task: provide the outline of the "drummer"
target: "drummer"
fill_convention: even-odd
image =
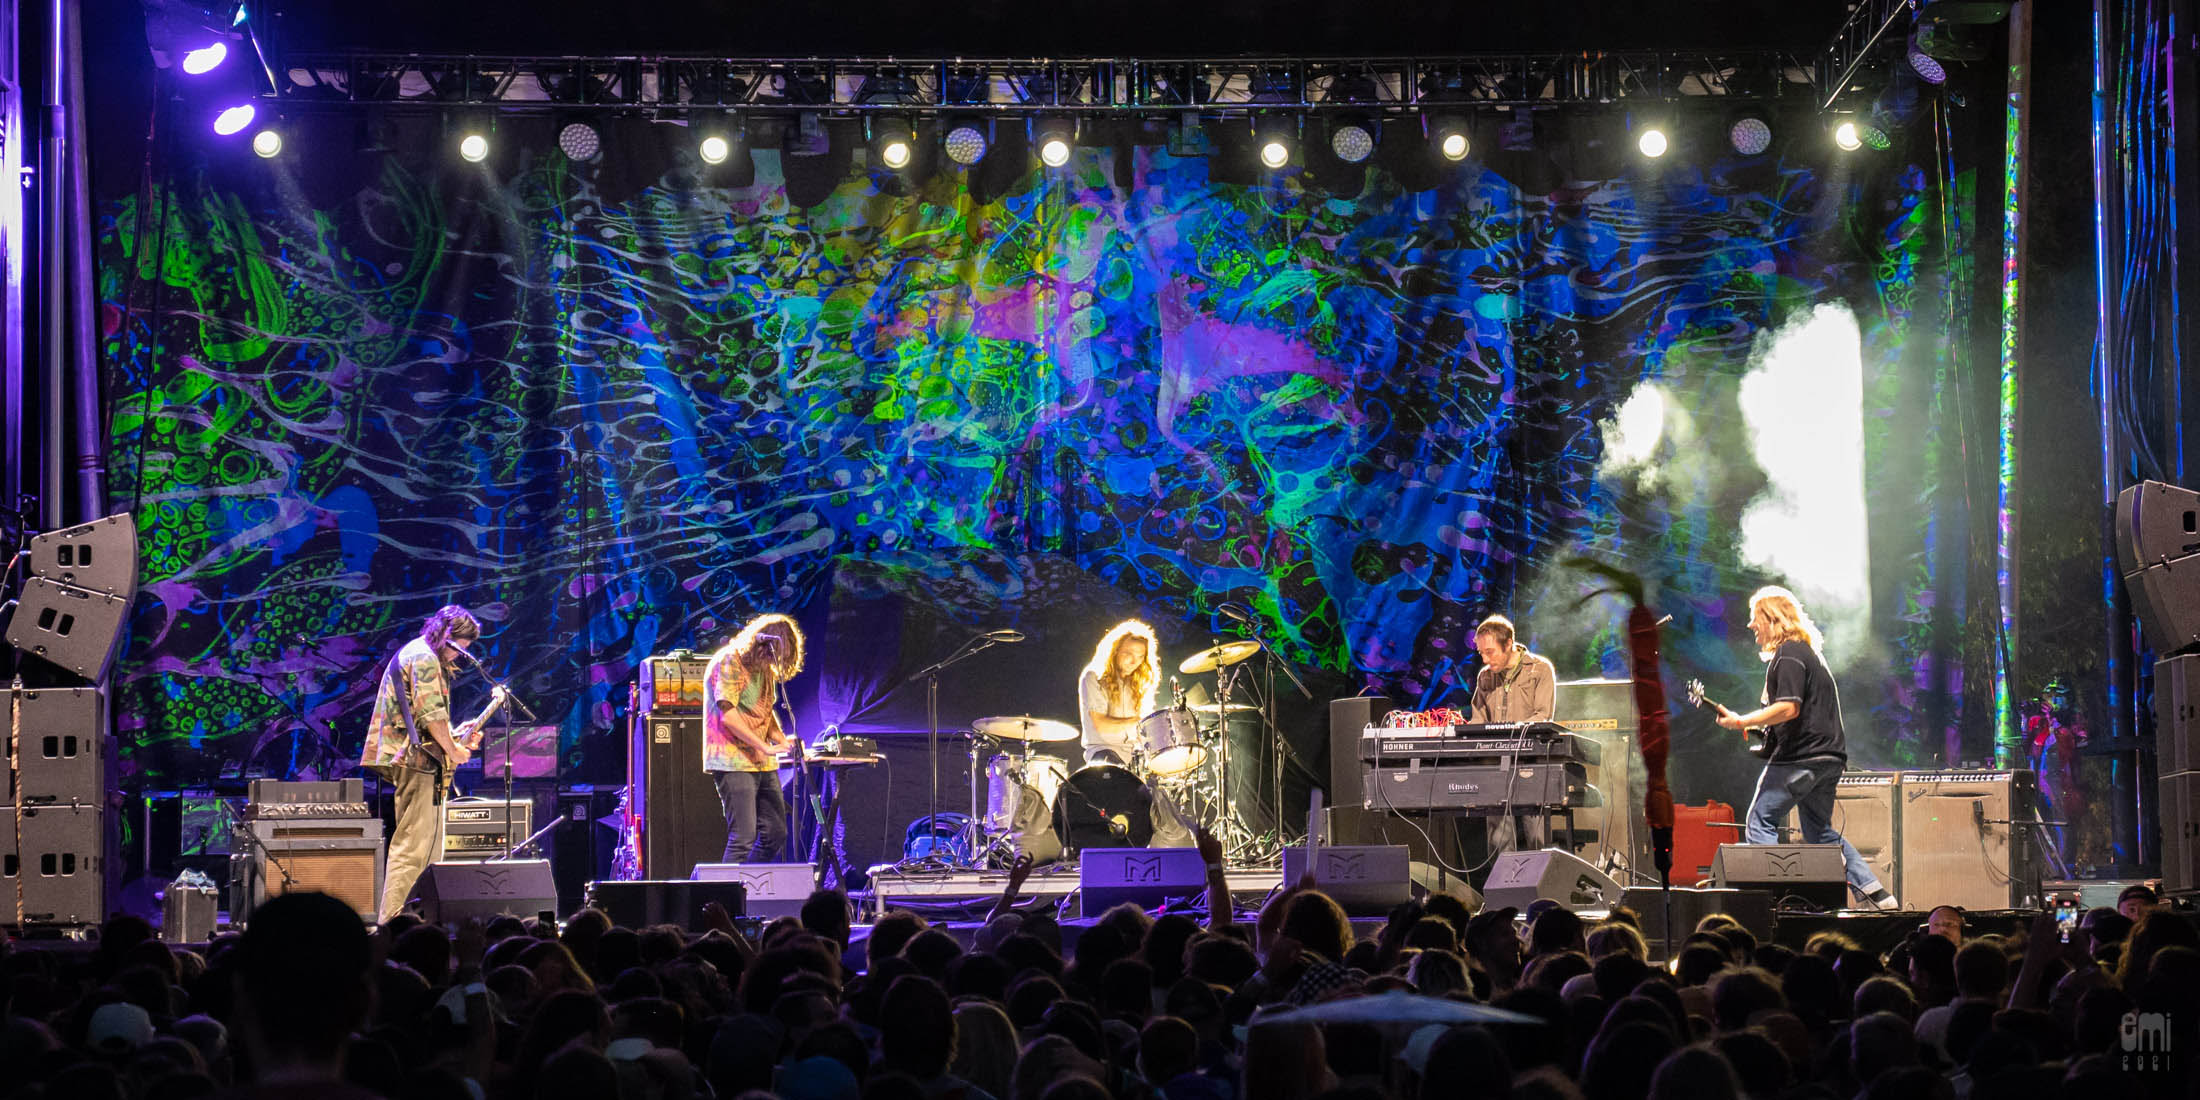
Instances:
[[[1087,763],[1133,767],[1140,747],[1140,718],[1155,710],[1160,671],[1158,639],[1150,626],[1136,619],[1120,622],[1103,636],[1081,676],[1079,687],[1082,745]],[[1153,847],[1188,847],[1194,843],[1191,831],[1166,794],[1150,776],[1147,783],[1153,795]]]

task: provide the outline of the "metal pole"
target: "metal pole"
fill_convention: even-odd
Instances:
[[[0,0],[0,125],[9,139],[0,143],[0,419],[0,508],[14,508],[21,501],[25,487],[24,472],[30,458],[24,427],[25,359],[29,329],[24,311],[25,254],[31,246],[24,189],[16,185],[24,170],[21,135],[27,133],[21,86],[21,14],[18,0]]]
[[[74,487],[67,524],[87,522],[105,514],[103,409],[100,384],[95,272],[92,247],[93,225],[89,195],[81,0],[63,0],[65,22],[63,30],[66,59],[67,122],[66,173],[69,214],[65,259],[70,275],[67,288],[71,316],[69,365]]]
[[[69,0],[49,0],[44,98],[45,131],[41,140],[41,160],[36,181],[40,206],[38,242],[41,265],[40,292],[42,304],[40,392],[43,406],[39,492],[41,524],[48,529],[63,527],[63,449],[60,427],[64,422],[64,390],[67,344],[66,252],[61,243],[66,214],[67,117],[65,107],[65,43],[64,18]]]

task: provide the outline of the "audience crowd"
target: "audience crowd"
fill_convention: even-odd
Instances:
[[[1378,1100],[2026,1100],[2185,1096],[2200,1091],[2186,1062],[2200,1043],[2200,937],[2190,919],[2140,892],[2067,926],[2044,914],[2013,936],[1981,934],[1943,907],[1884,954],[1829,931],[1796,948],[1762,940],[1727,917],[1706,917],[1657,965],[1636,914],[1623,910],[1592,923],[1550,902],[1476,912],[1444,895],[1397,907],[1372,939],[1358,939],[1338,903],[1305,884],[1278,893],[1252,921],[1117,907],[1083,929],[1064,929],[1045,908],[1014,908],[1021,873],[970,945],[909,911],[891,911],[853,943],[847,898],[829,891],[747,936],[723,910],[708,910],[701,935],[673,927],[626,928],[587,908],[559,926],[507,917],[443,928],[405,916],[370,932],[350,906],[324,894],[287,894],[259,908],[246,930],[196,950],[164,945],[141,919],[112,919],[89,951],[11,946],[1,957],[0,1097],[172,1100],[211,1096],[321,1100],[686,1100]]]

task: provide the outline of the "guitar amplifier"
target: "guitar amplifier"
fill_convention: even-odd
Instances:
[[[1913,904],[1955,904],[1974,911],[2031,907],[2038,896],[2035,830],[2007,823],[2033,821],[2037,789],[2034,773],[2025,769],[1976,771],[1906,772],[1901,775],[1898,857],[1904,899]]]
[[[676,650],[644,659],[639,671],[637,700],[641,713],[702,715],[704,681],[710,655],[686,650]]]
[[[1883,886],[1899,896],[1904,896],[1900,876],[1901,868],[1897,858],[1901,803],[1899,774],[1891,772],[1849,771],[1838,780],[1833,823],[1837,831],[1856,848]]]
[[[501,799],[469,799],[446,802],[443,809],[445,822],[442,861],[482,860],[503,857],[507,848],[507,837],[514,846],[532,835],[532,800],[515,798],[508,802]]]
[[[247,921],[253,908],[271,896],[294,891],[329,893],[352,906],[367,921],[375,918],[384,866],[384,838],[380,818],[346,818],[252,820],[245,825],[252,839],[237,841],[232,853],[230,909],[233,923]]]
[[[727,835],[727,825],[713,776],[702,769],[703,721],[700,714],[654,713],[633,715],[630,734],[629,807],[638,829],[635,846],[642,875],[652,879],[686,879],[698,864],[722,859]]]

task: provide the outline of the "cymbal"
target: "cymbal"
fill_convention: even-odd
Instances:
[[[1186,658],[1179,666],[1180,674],[1195,675],[1214,671],[1218,668],[1237,663],[1251,657],[1259,651],[1258,643],[1250,641],[1235,641],[1220,644]]]
[[[1023,716],[984,717],[974,721],[970,727],[977,735],[999,739],[1044,742],[1077,740],[1081,735],[1079,729],[1061,721]]]
[[[1188,708],[1193,711],[1206,714],[1255,712],[1260,708],[1251,704],[1234,703],[1228,704],[1211,703],[1192,705]]]

